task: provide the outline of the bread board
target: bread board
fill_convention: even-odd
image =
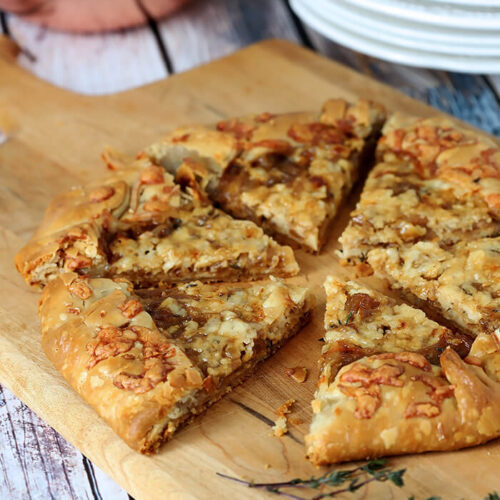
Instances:
[[[326,249],[317,257],[297,251],[303,275],[319,298],[311,324],[257,371],[255,376],[223,399],[161,449],[158,455],[146,458],[128,448],[58,374],[41,351],[37,307],[39,293],[29,290],[13,267],[13,257],[38,224],[49,199],[57,193],[105,170],[99,156],[106,144],[131,155],[178,125],[192,123],[211,123],[224,117],[262,111],[279,112],[318,108],[327,97],[341,97],[352,101],[362,96],[380,101],[391,111],[397,110],[420,116],[430,116],[439,112],[363,75],[285,41],[276,40],[259,43],[227,57],[166,80],[115,95],[89,97],[67,92],[39,80],[15,65],[15,48],[7,39],[0,39],[0,159],[0,381],[137,499],[220,498],[272,498],[271,494],[249,489],[217,477],[215,472],[258,481],[278,481],[324,473],[306,461],[303,443],[311,417],[310,404],[318,372],[316,365],[322,344],[324,300],[321,284],[328,272],[352,279],[351,270],[340,266],[333,250],[360,192],[359,183],[333,226]],[[404,487],[400,490],[388,484],[373,483],[359,490],[352,498],[425,498],[434,495],[446,498],[484,498],[488,492],[499,488],[498,475],[500,444],[498,440],[484,446],[454,453],[432,453],[391,459],[391,466],[407,468]],[[291,426],[289,434],[279,439],[270,435],[276,409],[290,397],[296,400],[292,416],[303,423]],[[310,372],[306,383],[299,384],[285,374],[287,367],[306,366]],[[384,282],[368,277],[369,285],[387,292]]]

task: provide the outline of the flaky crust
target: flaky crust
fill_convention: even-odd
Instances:
[[[430,365],[423,356],[412,353],[376,355],[365,358],[343,368],[330,386],[321,389],[321,396],[312,403],[315,416],[310,433],[306,438],[309,458],[318,465],[390,455],[431,451],[453,450],[480,444],[500,436],[500,380],[489,377],[483,368],[463,361],[450,347],[441,356],[440,367]],[[494,359],[500,359],[498,347]]]
[[[438,117],[417,120],[397,113],[384,125],[383,134],[377,149],[377,155],[382,161],[389,162],[400,159],[413,163],[418,172],[424,177],[433,177],[459,186],[472,193],[478,193],[484,200],[497,218],[500,214],[500,150],[497,143],[486,134],[458,126],[450,119]]]
[[[196,282],[165,291],[160,304],[153,306],[146,300],[146,307],[159,318],[155,322],[127,281],[82,277],[73,272],[58,276],[45,287],[39,309],[42,326],[42,346],[48,358],[70,384],[131,447],[142,452],[153,452],[184,422],[203,410],[248,375],[257,362],[268,356],[307,321],[313,303],[306,288],[288,285],[275,280],[263,285],[251,284],[244,286],[228,285],[213,287]],[[189,346],[195,346],[199,356],[189,352]]]
[[[500,435],[500,345],[497,335],[480,334],[471,347],[466,339],[428,319],[423,312],[395,301],[354,282],[345,283],[330,276],[326,282],[327,301],[325,346],[323,350],[321,375],[313,404],[313,417],[310,432],[306,439],[308,457],[317,465],[398,454],[457,449],[483,443]],[[462,361],[456,351],[467,357]]]
[[[379,276],[390,279],[391,285],[410,294],[429,310],[433,310],[459,328],[474,335],[482,331],[489,332],[498,327],[497,298],[497,278],[500,261],[498,253],[500,182],[500,148],[485,135],[461,128],[449,120],[438,118],[416,120],[396,114],[387,122],[377,148],[378,163],[370,173],[359,202],[340,240],[342,247],[341,255],[347,262],[366,261]]]
[[[56,197],[48,207],[41,225],[28,243],[15,258],[16,267],[30,285],[42,286],[61,272],[73,271],[100,276],[124,276],[141,285],[156,283],[185,281],[196,278],[212,281],[243,278],[256,279],[273,273],[280,276],[291,276],[299,271],[291,248],[278,245],[250,221],[237,221],[213,207],[199,190],[197,184],[189,179],[176,183],[173,176],[143,157],[129,166],[123,166],[105,178],[71,190]]]
[[[167,411],[179,400],[202,387],[203,379],[202,374],[182,351],[170,343],[157,329],[149,314],[143,311],[132,317],[125,316],[119,306],[134,299],[130,284],[102,278],[86,279],[71,273],[61,275],[50,282],[44,290],[39,309],[42,327],[42,347],[48,358],[72,386],[100,415],[127,444],[140,451],[146,451],[150,446],[149,436],[155,424],[165,418]],[[121,388],[116,384],[121,374],[128,373],[139,376],[147,383],[149,379],[145,365],[148,350],[158,352],[157,378],[151,377],[151,389],[141,393]]]
[[[266,113],[221,121],[214,127],[181,128],[160,142],[149,147],[146,152],[153,160],[162,164],[172,171],[176,171],[181,160],[196,160],[192,173],[207,190],[210,196],[227,211],[236,217],[252,220],[281,240],[317,253],[323,244],[328,225],[356,179],[360,165],[364,163],[385,118],[385,112],[380,105],[364,100],[352,105],[340,99],[328,100],[319,113],[306,112],[277,115]]]

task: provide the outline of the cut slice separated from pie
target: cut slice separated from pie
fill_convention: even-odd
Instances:
[[[182,425],[200,413],[251,374],[257,363],[268,357],[309,320],[314,300],[306,287],[286,284],[274,278],[264,283],[207,285],[196,281],[163,290],[157,288],[135,292],[131,283],[124,279],[92,278],[64,272],[49,282],[43,292],[39,310],[42,326],[42,346],[48,358],[80,396],[87,401],[124,441],[139,452],[152,453]]]
[[[462,357],[466,356],[472,345],[474,337],[461,333],[456,333],[428,318],[424,312],[392,298],[354,281],[345,282],[328,275],[325,283],[326,301],[325,324],[326,334],[324,338],[325,343],[322,353],[323,374],[331,381],[342,366],[363,357],[373,354],[408,351],[421,354],[431,363],[438,364],[440,356],[449,345]]]
[[[452,326],[472,335],[494,331],[499,325],[500,290],[499,286],[500,268],[499,236],[500,232],[500,150],[495,142],[483,134],[461,128],[449,120],[440,118],[417,120],[395,115],[385,125],[377,150],[379,162],[370,172],[358,205],[351,215],[350,222],[340,238],[342,248],[340,255],[348,263],[367,262],[378,276],[387,278],[393,287],[402,289],[408,299],[432,314],[437,314]]]
[[[437,242],[419,242],[407,248],[377,248],[369,253],[368,261],[372,267],[389,280],[393,287],[401,290],[409,301],[425,310],[431,316],[445,318],[440,320],[452,328],[474,336],[481,332],[492,333],[500,328],[500,237],[490,237],[459,243],[444,250]]]
[[[75,272],[97,276],[125,277],[141,287],[163,282],[170,283],[197,279],[208,281],[258,279],[272,274],[285,277],[297,274],[299,269],[291,248],[277,244],[252,222],[236,220],[211,205],[195,183],[189,181],[177,183],[172,175],[143,157],[131,165],[120,168],[106,178],[69,191],[58,196],[51,202],[40,226],[29,242],[16,256],[16,266],[29,285],[42,286],[62,272]]]
[[[498,333],[478,335],[470,348],[470,339],[447,329],[427,318],[423,312],[395,301],[354,282],[344,283],[329,276],[325,284],[327,295],[326,332],[320,379],[313,403],[313,419],[306,440],[308,458],[318,465],[410,453],[452,450],[477,445],[500,436],[500,337]]]
[[[252,220],[279,241],[301,247],[312,252],[319,252],[325,241],[327,229],[358,176],[360,169],[368,165],[378,135],[385,118],[383,106],[364,100],[353,104],[337,99],[327,101],[320,112],[278,114],[265,113],[222,121],[212,127],[183,127],[173,132],[170,136],[146,149],[146,153],[156,162],[175,172],[182,164],[183,175],[197,179],[211,198],[224,210],[238,218]]]

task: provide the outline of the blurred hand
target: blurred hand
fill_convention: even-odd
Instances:
[[[172,13],[191,0],[0,0],[0,9],[14,13],[31,22],[56,29],[75,32],[97,32],[115,30],[140,25],[146,23],[146,18],[140,7],[141,3],[153,18],[158,19]]]

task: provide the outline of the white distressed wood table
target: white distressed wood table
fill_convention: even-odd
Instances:
[[[157,80],[225,55],[251,43],[268,38],[285,38],[309,47],[375,78],[390,84],[409,94],[500,137],[500,75],[469,75],[413,68],[389,63],[359,54],[328,41],[305,26],[294,16],[285,0],[199,0],[172,17],[146,27],[102,35],[74,35],[56,32],[30,24],[15,16],[0,13],[2,31],[13,38],[23,49],[17,62],[41,78],[63,87],[87,94],[99,94],[115,92]],[[0,498],[4,500],[45,499],[88,499],[119,500],[129,498],[128,494],[61,437],[7,390],[0,386]]]

